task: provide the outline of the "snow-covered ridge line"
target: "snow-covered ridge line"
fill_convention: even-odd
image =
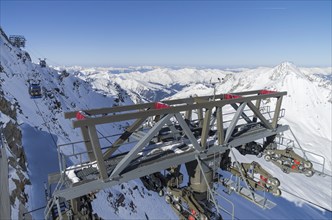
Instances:
[[[287,91],[288,95],[283,100],[282,107],[286,110],[286,114],[281,123],[290,125],[295,134],[299,140],[302,147],[306,150],[313,151],[326,157],[325,166],[329,173],[332,169],[332,151],[331,147],[332,139],[331,135],[332,125],[332,98],[332,89],[331,85],[332,71],[331,67],[322,68],[314,67],[310,68],[306,67],[301,68],[290,62],[285,62],[273,67],[262,67],[249,69],[245,68],[241,69],[209,69],[187,68],[178,69],[166,68],[157,68],[146,72],[128,69],[128,72],[119,74],[112,74],[111,72],[95,70],[92,74],[81,69],[78,77],[88,81],[96,88],[102,90],[107,91],[106,86],[108,82],[115,82],[130,95],[134,102],[138,103],[148,101],[158,101],[162,99],[168,99],[183,98],[195,95],[212,95],[215,89],[217,93],[227,93],[244,91],[248,90],[265,89],[279,91]],[[301,181],[297,181],[298,177],[295,175],[287,175],[283,184],[286,189],[299,194],[306,198],[319,204],[323,204],[331,209],[332,195],[323,195],[318,191],[330,191],[331,177],[326,177],[320,180],[320,190],[317,187],[317,182],[320,177],[315,177],[308,179],[300,177]],[[281,173],[277,170],[271,167],[270,171],[281,177]],[[299,201],[291,196],[286,194],[286,198],[292,201]],[[272,104],[276,100],[270,100]],[[249,158],[252,160],[258,160],[255,158]],[[315,196],[311,193],[315,191]]]
[[[0,61],[1,65],[0,82],[0,89],[6,99],[16,106],[17,112],[17,118],[21,125],[25,155],[28,162],[29,178],[33,187],[26,187],[27,199],[26,210],[33,210],[45,206],[45,195],[44,182],[47,182],[47,177],[49,173],[59,172],[57,145],[82,140],[80,129],[72,129],[71,121],[64,118],[63,112],[86,109],[108,107],[119,105],[128,105],[133,103],[124,90],[117,84],[113,82],[108,83],[106,91],[100,90],[96,91],[96,87],[89,82],[79,78],[74,74],[63,74],[61,69],[57,70],[48,66],[42,67],[38,64],[33,63],[24,56],[25,51],[12,46],[1,34],[0,39]],[[137,218],[142,219],[146,217],[155,218],[161,215],[171,219],[177,218],[169,206],[165,206],[165,202],[158,196],[153,195],[147,191],[138,179],[118,187],[99,192],[93,203],[94,209],[102,218],[120,219]],[[42,89],[42,99],[31,99],[29,93],[29,81],[39,81]],[[102,126],[98,129],[102,134],[113,133],[117,134],[123,131],[123,124],[118,123],[114,125]],[[43,210],[32,212],[33,219],[44,219]],[[12,211],[12,218],[18,219],[18,204],[14,203]],[[71,148],[64,148],[62,152],[64,154],[71,152]],[[159,207],[159,211],[151,210],[151,206]],[[15,178],[16,168],[13,168],[13,174],[10,178]],[[116,203],[126,195],[121,204]],[[8,121],[2,114],[1,120]],[[75,160],[74,156],[66,161]],[[77,147],[83,149],[83,145]],[[16,190],[13,186],[10,190]],[[143,199],[147,196],[151,199]]]

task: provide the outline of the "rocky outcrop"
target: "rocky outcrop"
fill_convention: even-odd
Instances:
[[[5,99],[3,93],[1,89],[0,90],[0,111],[4,114],[15,120],[17,119],[16,109],[10,102]]]
[[[0,112],[10,118],[10,120],[4,124],[2,130],[3,136],[7,143],[9,148],[10,153],[8,156],[8,165],[15,170],[15,173],[9,177],[11,181],[15,184],[15,188],[10,193],[10,198],[11,206],[15,204],[17,198],[21,204],[25,205],[28,201],[28,197],[25,191],[25,186],[31,184],[27,174],[26,158],[22,144],[22,135],[21,131],[17,122],[17,109],[15,105],[10,102],[0,93]]]

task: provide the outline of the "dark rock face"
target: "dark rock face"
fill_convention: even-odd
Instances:
[[[2,95],[0,91],[0,111],[4,114],[10,117],[15,120],[17,119],[16,108],[8,101],[3,97],[3,93]]]
[[[15,189],[11,193],[10,197],[11,205],[15,203],[16,198],[24,205],[28,202],[28,197],[25,191],[25,186],[31,184],[26,174],[27,170],[26,162],[26,158],[22,144],[22,135],[21,131],[17,122],[17,114],[16,110],[17,110],[16,106],[4,98],[3,94],[0,93],[0,110],[1,114],[4,114],[11,118],[9,122],[5,124],[2,131],[5,139],[11,151],[12,155],[8,155],[8,162],[9,166],[16,170],[16,177],[10,177],[15,184]]]
[[[22,137],[21,130],[19,129],[18,124],[15,123],[15,124],[11,121],[7,123],[4,129],[4,136],[7,141],[9,147],[14,155],[18,160],[17,159],[18,165],[24,170],[22,171],[26,171],[26,159],[24,151],[21,145],[22,145],[22,141],[21,143]]]

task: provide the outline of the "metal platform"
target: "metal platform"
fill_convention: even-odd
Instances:
[[[240,185],[234,181],[230,179],[227,179],[229,180],[223,182],[223,186],[224,184],[227,188],[227,193],[230,194],[233,192],[236,193],[245,198],[264,209],[271,209],[276,206],[276,204],[255,192],[246,188],[246,187]]]

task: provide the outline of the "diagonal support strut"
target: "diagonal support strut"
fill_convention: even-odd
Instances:
[[[241,104],[238,108],[228,128],[227,127],[227,131],[225,137],[224,143],[228,143],[229,140],[232,134],[239,119],[242,114],[244,109],[246,105],[246,102],[245,102]]]
[[[256,117],[259,118],[266,128],[270,129],[274,129],[273,128],[271,125],[265,118],[261,113],[257,107],[256,107],[250,100],[247,104],[249,108],[253,111]]]
[[[190,141],[193,145],[196,150],[200,152],[201,151],[201,147],[200,146],[189,127],[185,121],[182,117],[180,113],[176,113],[175,116],[177,120],[182,128],[184,132]]]
[[[119,177],[121,172],[125,169],[130,162],[136,157],[139,151],[141,151],[160,130],[169,120],[170,118],[174,116],[173,114],[169,114],[164,117],[157,122],[154,127],[151,128],[147,133],[144,138],[142,138],[118,164],[115,168],[110,176],[110,179]]]

